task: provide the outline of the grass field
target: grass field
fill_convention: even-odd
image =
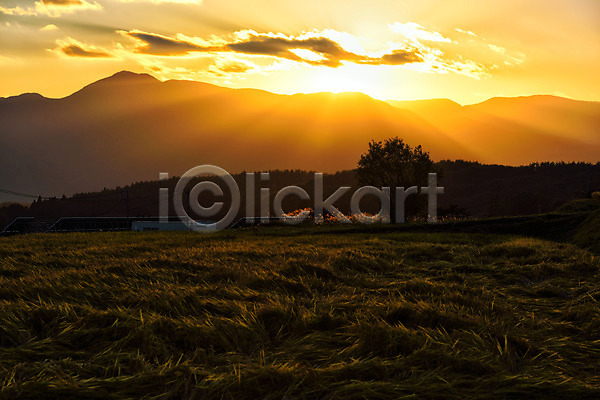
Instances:
[[[125,233],[53,234],[0,238],[0,397],[6,399],[399,399],[600,399],[600,256],[575,245],[513,235],[440,232],[396,232],[390,229],[302,228],[281,228],[232,230],[209,236],[187,233]]]

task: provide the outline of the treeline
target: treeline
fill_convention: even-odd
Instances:
[[[498,216],[521,215],[550,212],[571,200],[589,197],[592,192],[600,190],[600,164],[554,162],[534,163],[527,166],[514,167],[499,165],[485,165],[475,162],[458,161],[442,161],[438,163],[444,175],[440,180],[447,189],[442,198],[442,205],[454,204],[466,209],[472,216]]]
[[[458,160],[454,161],[443,161],[436,163],[442,172],[438,183],[445,188],[445,194],[439,197],[439,216],[470,217],[521,215],[551,212],[570,200],[588,197],[591,192],[600,190],[600,164],[576,163],[537,163],[526,166],[516,167],[483,164]],[[31,205],[14,204],[3,204],[0,208],[0,227],[4,227],[16,217],[25,216],[51,219],[68,216],[92,217],[115,216],[141,217],[158,215],[159,188],[168,188],[172,197],[178,178],[172,178],[167,181],[138,182],[128,186],[91,193],[82,193],[67,197],[35,200]],[[299,170],[279,170],[270,172],[268,180],[261,181],[260,174],[255,174],[255,215],[260,213],[260,188],[268,188],[271,208],[275,194],[283,187],[293,185],[303,187],[314,200],[314,172]],[[333,174],[324,174],[324,193],[326,197],[342,186],[358,187],[354,171],[344,171]],[[287,196],[283,203],[284,210],[289,211],[304,208],[312,208],[313,201],[302,200],[295,196]],[[246,189],[245,173],[233,175],[241,191],[242,202],[237,218],[245,214]],[[349,213],[349,206],[352,190],[337,201],[336,205],[343,213]],[[377,200],[367,197],[361,205],[364,211],[375,212],[378,208]],[[203,206],[210,206],[217,198],[205,192],[199,201]],[[195,182],[190,182],[182,194],[186,199]],[[190,215],[194,216],[185,199],[183,204]],[[169,210],[170,215],[176,215],[171,200]],[[230,200],[230,194],[225,190],[225,204]],[[211,178],[216,182],[220,181],[216,178]],[[418,215],[425,211],[419,210]]]

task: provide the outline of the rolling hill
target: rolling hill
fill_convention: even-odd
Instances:
[[[428,121],[438,130],[453,138],[461,145],[477,155],[477,162],[516,165],[545,161],[577,161],[596,162],[600,160],[598,153],[600,142],[600,103],[579,101],[553,96],[539,96],[507,98],[493,98],[481,103],[467,106],[461,106],[447,99],[441,99],[407,102],[388,102],[396,107],[411,111]]]
[[[159,81],[149,75],[124,71],[89,85],[63,99],[49,99],[35,93],[0,99],[0,187],[22,192],[61,195],[127,184],[135,181],[156,179],[160,171],[178,175],[199,164],[216,164],[230,171],[277,169],[306,169],[327,172],[353,168],[370,140],[399,136],[412,145],[421,144],[436,159],[465,159],[491,163],[524,164],[536,161],[599,161],[600,137],[595,127],[600,125],[600,103],[581,102],[558,98],[493,99],[478,105],[462,107],[447,100],[389,103],[373,99],[361,93],[279,95],[252,89],[232,89],[191,81]]]

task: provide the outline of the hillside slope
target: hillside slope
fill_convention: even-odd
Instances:
[[[52,196],[112,187],[136,181],[156,179],[160,171],[178,175],[199,164],[215,164],[232,171],[278,169],[301,169],[328,172],[353,168],[370,140],[399,136],[412,145],[421,144],[436,159],[461,159],[500,163],[517,164],[548,160],[566,160],[597,161],[600,153],[600,138],[595,127],[600,125],[598,103],[586,103],[554,98],[553,119],[574,122],[571,131],[550,122],[539,99],[531,99],[526,108],[519,99],[496,100],[464,108],[445,99],[401,104],[403,109],[358,93],[278,95],[258,90],[235,90],[192,81],[159,81],[149,75],[124,71],[94,83],[63,99],[48,99],[34,93],[0,100],[0,187],[22,192]],[[506,119],[512,108],[523,110],[521,119]],[[0,201],[15,200],[4,196]]]
[[[453,157],[465,152],[444,149],[456,149],[457,145],[447,138],[440,140],[441,133],[413,113],[399,109],[361,94],[319,94],[283,96],[256,90],[233,90],[196,82],[178,81],[160,82],[149,76],[123,72],[88,86],[64,99],[48,99],[30,94],[0,101],[0,183],[13,190],[57,195],[124,184],[143,179],[156,179],[160,171],[178,175],[199,164],[216,164],[233,172],[279,168],[306,168],[329,171],[353,167],[370,140],[399,135],[412,144],[422,143],[437,157]]]
[[[600,102],[586,102],[551,96],[530,96],[510,98],[493,98],[482,103],[466,106],[461,106],[446,99],[441,99],[407,102],[388,102],[393,106],[413,112],[434,125],[436,129],[447,134],[477,157],[479,162],[517,165],[543,161],[578,161],[597,162],[600,143]]]

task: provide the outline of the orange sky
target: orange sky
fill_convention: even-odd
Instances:
[[[600,0],[415,1],[280,0],[276,1],[203,0],[0,0],[0,97],[38,91],[48,97],[62,97],[93,81],[125,69],[137,72],[147,72],[161,79],[193,79],[230,87],[252,87],[279,93],[360,91],[380,99],[449,98],[463,104],[475,103],[491,97],[550,94],[585,100],[600,100]]]

